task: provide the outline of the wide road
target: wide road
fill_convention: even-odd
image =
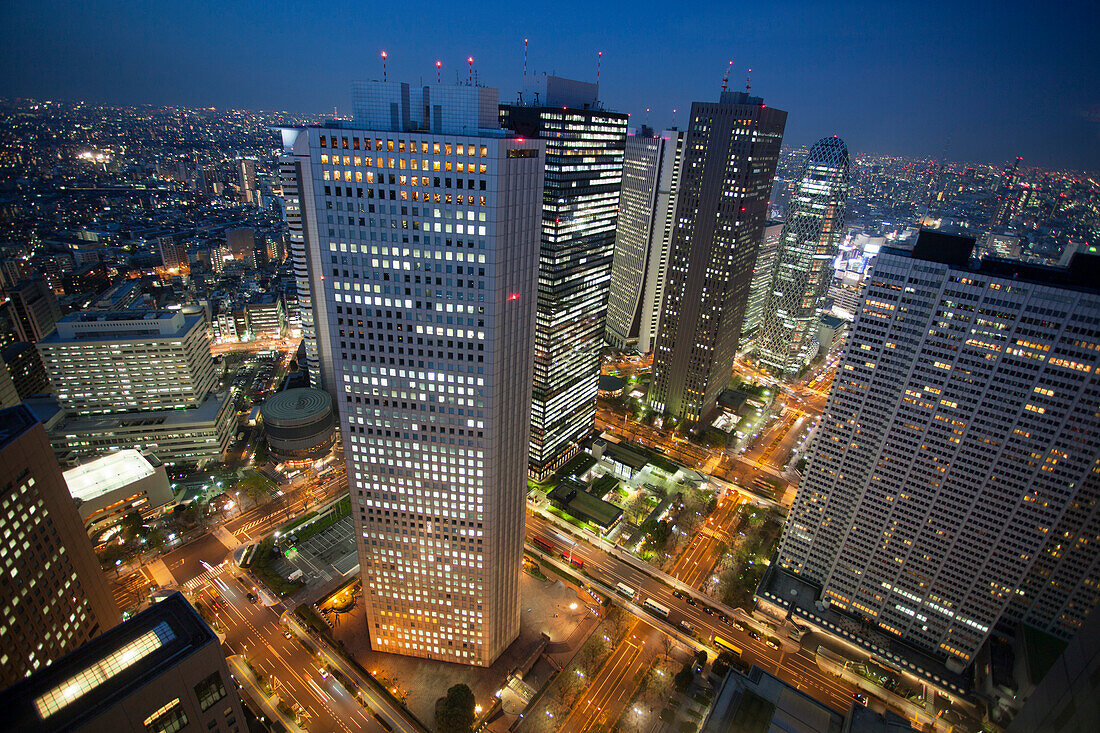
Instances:
[[[346,475],[341,471],[336,471],[322,482],[306,481],[285,490],[282,496],[231,519],[220,526],[240,542],[250,542],[263,537],[282,524],[315,506],[347,492]],[[179,586],[205,572],[203,561],[215,566],[227,556],[229,549],[212,531],[159,557]],[[148,595],[155,580],[150,567],[146,566],[121,578],[109,579],[117,603],[122,610],[136,608]]]
[[[216,571],[207,584],[193,592],[192,599],[208,609],[212,608],[213,593],[217,593],[220,609],[212,611],[225,637],[225,644],[230,652],[247,658],[266,683],[273,686],[281,699],[291,706],[296,704],[307,713],[306,726],[311,732],[351,733],[355,731],[381,732],[385,729],[330,675],[322,677],[320,661],[296,638],[286,639],[278,616],[284,609],[282,604],[270,607],[248,601],[245,589],[228,568],[228,564]],[[250,680],[244,679],[242,683],[253,698],[259,699],[263,694]]]
[[[678,629],[684,629],[683,622],[689,624],[695,635],[705,643],[712,645],[714,636],[721,636],[742,650],[741,658],[748,664],[755,664],[802,690],[841,713],[848,713],[856,688],[820,670],[813,657],[817,644],[812,633],[803,639],[803,648],[796,652],[788,652],[768,646],[765,638],[752,638],[746,618],[732,615],[724,622],[715,602],[685,583],[677,588],[686,597],[682,599],[673,595],[674,588],[644,571],[590,544],[579,536],[572,536],[560,527],[541,517],[529,513],[527,519],[527,540],[539,535],[563,546],[584,562],[584,572],[612,589],[620,582],[635,590],[634,602],[640,606],[648,597],[670,609],[669,618],[660,620],[655,617],[651,624],[667,624]],[[691,563],[697,577],[710,571],[700,571],[693,561],[682,560]],[[647,634],[632,630],[631,634],[646,642]],[[625,666],[624,671],[615,673],[622,680],[629,680]],[[734,622],[742,624],[743,630],[736,629]],[[592,721],[589,717],[584,720],[586,725]]]

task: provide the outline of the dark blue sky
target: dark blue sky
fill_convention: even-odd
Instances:
[[[1075,0],[1036,2],[966,0],[901,3],[890,0],[871,2],[622,2],[618,0],[542,3],[477,0],[473,2],[224,1],[220,2],[10,0],[0,10],[5,36],[0,52],[0,96],[318,112],[349,105],[351,80],[381,77],[379,50],[388,50],[390,79],[434,81],[436,58],[444,60],[445,81],[473,54],[482,84],[499,87],[503,101],[513,99],[522,79],[523,37],[530,38],[529,69],[593,80],[598,49],[604,52],[600,95],[608,107],[632,113],[632,121],[643,122],[647,106],[654,126],[668,125],[676,106],[682,124],[692,100],[716,100],[724,67],[733,57],[732,87],[744,88],[746,66],[753,66],[753,91],[789,113],[786,141],[805,145],[827,134],[840,134],[854,151],[911,154],[995,163],[1022,154],[1026,164],[1100,170],[1100,3]]]

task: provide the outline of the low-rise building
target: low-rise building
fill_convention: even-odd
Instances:
[[[88,416],[63,416],[49,431],[50,441],[59,460],[66,465],[73,465],[82,460],[126,448],[153,453],[166,465],[203,465],[221,458],[233,438],[236,428],[236,414],[231,392],[210,395],[196,408]]]
[[[64,472],[63,476],[70,494],[77,503],[77,510],[89,535],[95,537],[115,526],[130,512],[137,511],[146,520],[164,512],[173,502],[172,490],[164,465],[153,455],[146,456],[133,449],[125,449],[93,460]]]

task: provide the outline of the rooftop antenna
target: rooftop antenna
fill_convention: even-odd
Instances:
[[[527,75],[528,59],[528,38],[524,38],[524,57],[523,76],[525,80]]]
[[[468,85],[473,85],[473,62],[474,60],[472,56],[468,57],[469,72],[468,81]]]
[[[441,85],[441,70],[442,64],[441,60],[437,60],[435,65],[437,69],[437,84]]]
[[[649,118],[650,108],[646,107],[646,121],[645,123],[647,127],[649,124]]]
[[[672,125],[672,127],[675,127],[676,121],[676,116],[677,110],[675,107],[673,110]]]
[[[387,60],[387,53],[385,50],[381,50],[381,55],[383,66],[383,82],[387,81],[387,70],[386,66]]]
[[[597,76],[596,74],[597,82],[597,86],[599,85],[602,59],[602,51],[598,51],[597,70]]]
[[[751,91],[751,74],[753,68],[749,67],[747,76],[746,81],[746,92]]]
[[[727,68],[722,78],[722,86],[721,88],[722,92],[727,91],[729,78],[732,69],[733,59],[728,62]]]

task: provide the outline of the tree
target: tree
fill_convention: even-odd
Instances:
[[[141,514],[137,511],[132,511],[123,516],[121,523],[121,533],[124,540],[128,542],[134,539],[139,533],[142,527],[142,519]]]
[[[694,678],[694,673],[691,662],[684,664],[681,670],[675,676],[673,681],[676,688],[681,693],[687,690]]]
[[[723,651],[718,656],[712,666],[712,671],[715,676],[719,678],[724,678],[730,667],[737,661],[737,657],[730,651]]]
[[[469,687],[465,684],[457,684],[448,689],[446,696],[438,700],[436,706],[436,728],[439,733],[469,733],[475,720],[475,698]]]
[[[159,549],[166,543],[162,532],[158,529],[154,529],[146,536],[146,546],[150,549],[154,550]]]

